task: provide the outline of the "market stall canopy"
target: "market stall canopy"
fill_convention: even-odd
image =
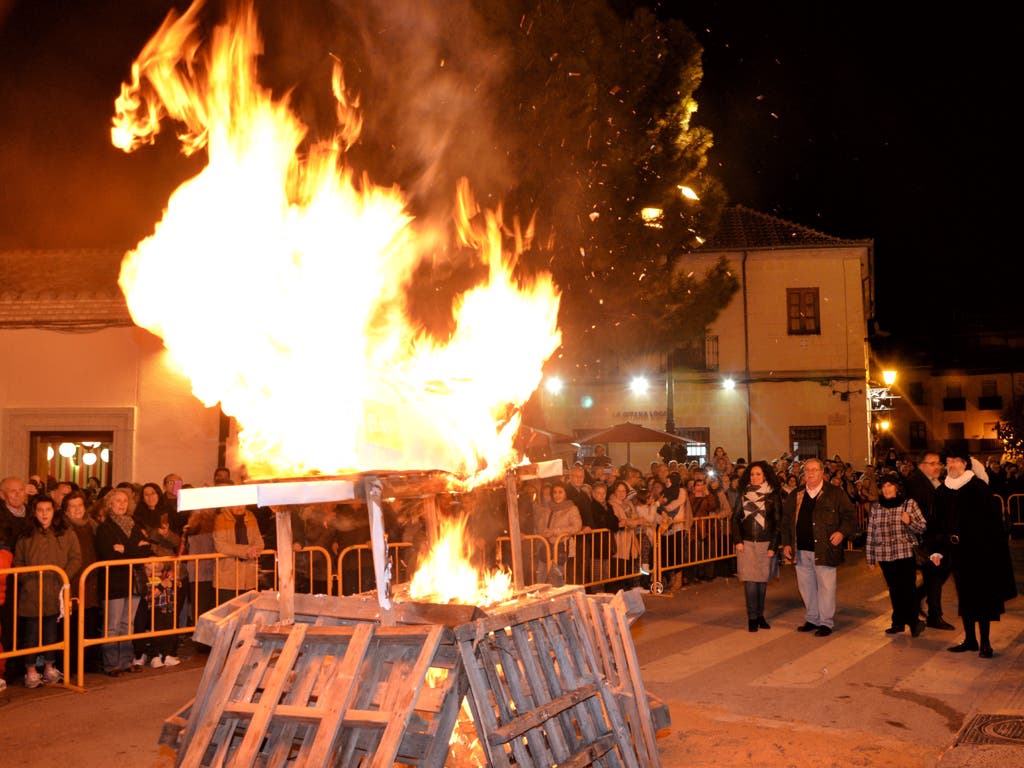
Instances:
[[[669,443],[688,444],[698,442],[693,440],[668,432],[629,422],[625,422],[594,432],[576,441],[582,445],[613,443],[625,443],[627,447],[627,462],[630,462],[630,444],[635,443]]]

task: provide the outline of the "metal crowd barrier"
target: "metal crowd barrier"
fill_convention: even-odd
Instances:
[[[1020,493],[1015,493],[1008,496],[1005,500],[1001,497],[997,495],[1002,503],[1003,516],[1011,530],[1011,534],[1015,532],[1019,533],[1024,530],[1024,494]]]
[[[734,557],[728,538],[728,518],[705,517],[692,520],[684,530],[675,525],[666,528],[647,523],[614,533],[605,528],[558,538],[553,544],[540,535],[523,535],[524,584],[543,583],[554,574],[565,583],[588,587],[630,587],[649,577],[648,587],[657,592],[667,576],[684,569]],[[169,623],[156,630],[157,600],[149,600],[149,628],[145,631],[135,631],[133,611],[126,634],[109,633],[109,586],[99,593],[99,615],[90,627],[86,610],[81,610],[81,598],[70,599],[65,588],[65,617],[74,616],[70,608],[78,608],[75,628],[68,619],[62,622],[63,641],[44,646],[40,632],[33,645],[24,645],[14,626],[14,646],[0,654],[3,659],[54,650],[63,655],[64,686],[84,689],[86,650],[110,643],[192,633],[196,627],[196,607],[204,603],[218,606],[220,585],[216,562],[227,556],[215,553],[92,562],[78,577],[78,596],[85,595],[87,582],[103,577],[107,585],[111,569],[128,569],[129,594],[136,597],[155,588],[143,568],[166,570],[174,588],[166,591],[172,607]],[[305,547],[295,553],[295,589],[297,593],[347,595],[365,592],[376,588],[370,544],[347,546],[333,562],[330,553],[322,547]],[[408,542],[389,543],[393,584],[407,583],[415,569],[416,548]],[[257,589],[278,588],[278,552],[268,549],[260,552],[257,570]],[[54,565],[0,570],[0,575],[15,573],[14,595],[9,595],[17,612],[17,576],[26,573],[56,572],[66,588],[70,586],[67,575]],[[508,568],[511,562],[511,538],[504,536],[496,539],[493,568]],[[201,582],[195,578],[204,561],[212,561],[212,595],[201,596]],[[74,685],[70,684],[71,661],[75,661]],[[248,590],[236,586],[234,595]]]
[[[7,575],[13,575],[13,588],[8,592],[6,600],[12,604],[12,612],[13,626],[11,627],[12,647],[3,649],[0,658],[5,660],[15,657],[36,655],[51,651],[59,652],[63,658],[61,669],[65,676],[63,685],[67,686],[67,671],[69,666],[71,631],[69,618],[71,605],[69,579],[63,569],[52,565],[39,565],[0,569],[0,579],[6,579]],[[43,594],[45,573],[52,573],[61,581],[59,630],[63,636],[62,641],[55,643],[43,643]],[[29,574],[35,574],[37,578],[38,627],[35,638],[19,637],[20,620],[19,613],[20,583],[23,576]]]

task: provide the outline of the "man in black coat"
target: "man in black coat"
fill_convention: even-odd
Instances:
[[[948,563],[957,589],[959,614],[962,620],[965,636],[962,642],[949,648],[950,652],[978,651],[981,658],[992,658],[993,652],[989,637],[990,622],[999,620],[1005,609],[1005,601],[1014,598],[1017,593],[1007,535],[999,506],[994,504],[991,489],[971,471],[970,457],[965,452],[955,452],[946,459],[947,476],[936,491],[933,505],[934,523],[927,532],[928,552],[933,563]]]
[[[920,458],[915,469],[910,472],[905,481],[907,496],[915,501],[922,512],[929,527],[934,525],[933,503],[936,489],[940,483],[942,464],[939,454],[934,452],[925,452]],[[950,573],[948,562],[934,563],[927,559],[919,565],[922,576],[922,581],[917,590],[918,603],[927,598],[927,626],[936,629],[951,630],[956,628],[943,618],[942,599],[942,588]]]

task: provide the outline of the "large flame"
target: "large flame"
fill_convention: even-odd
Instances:
[[[439,521],[439,532],[434,537],[433,546],[424,561],[419,563],[409,587],[409,594],[413,599],[444,603],[451,602],[469,605],[489,606],[511,598],[513,594],[511,575],[506,571],[499,570],[488,574],[480,573],[471,562],[467,545],[469,538],[466,533],[467,519],[463,516]]]
[[[252,8],[240,9],[214,31],[207,48],[197,40],[198,1],[182,17],[171,14],[139,56],[117,102],[112,138],[126,152],[155,140],[163,118],[181,122],[185,152],[207,152],[207,166],[173,193],[153,234],[126,255],[119,280],[135,323],[159,335],[204,404],[220,406],[239,423],[239,455],[252,476],[347,472],[371,469],[440,469],[483,481],[521,460],[511,445],[519,424],[519,410],[540,382],[542,365],[561,341],[557,328],[558,292],[547,273],[523,282],[511,274],[517,252],[504,253],[500,213],[478,216],[467,186],[459,189],[460,244],[474,246],[487,269],[487,280],[460,296],[453,307],[454,333],[440,341],[420,331],[408,320],[407,284],[420,259],[433,256],[442,233],[417,230],[399,189],[378,187],[343,165],[344,152],[357,137],[361,121],[336,72],[340,134],[299,154],[307,131],[287,106],[258,84],[255,61],[262,48]]]

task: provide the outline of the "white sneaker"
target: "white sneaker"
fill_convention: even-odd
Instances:
[[[42,677],[35,668],[29,668],[25,676],[25,686],[30,689],[38,687],[42,682]]]
[[[2,677],[0,677],[0,692],[6,690],[7,686],[6,680]]]
[[[164,666],[164,662],[161,660],[160,656],[154,656],[150,662],[150,666],[155,669],[161,668]]]
[[[180,659],[175,656],[171,655],[166,655],[163,660],[163,665],[168,667],[175,666],[179,665],[181,663]]]
[[[136,667],[143,667],[146,663],[148,658],[146,654],[143,654],[137,657],[132,661],[131,666]]]
[[[56,684],[61,682],[63,678],[62,672],[54,667],[48,666],[44,669],[43,678],[43,682],[47,684]]]

